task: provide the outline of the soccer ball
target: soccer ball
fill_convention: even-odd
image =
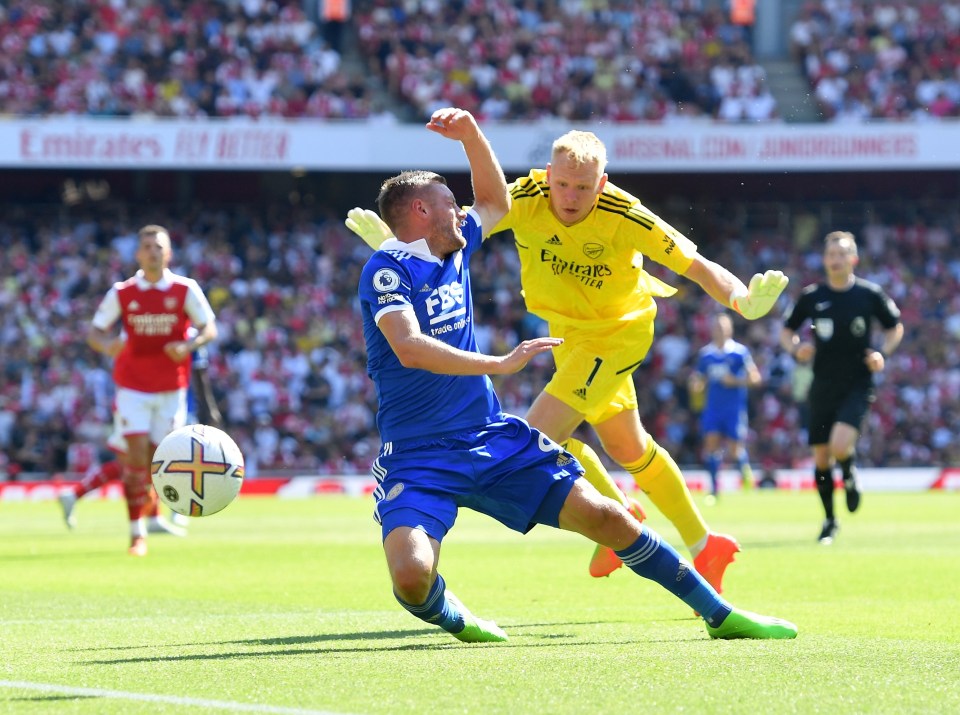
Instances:
[[[190,425],[172,431],[160,442],[153,456],[151,471],[154,486],[161,500],[175,512],[192,517],[209,516],[222,510],[231,503],[240,491],[244,474],[244,460],[240,449],[230,436],[216,428],[204,425]]]

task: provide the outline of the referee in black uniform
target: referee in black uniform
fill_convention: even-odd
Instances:
[[[858,260],[857,243],[850,232],[834,231],[825,236],[824,265],[827,281],[805,287],[798,300],[787,312],[780,338],[781,346],[802,363],[813,359],[813,379],[809,394],[809,439],[815,463],[815,482],[826,515],[818,541],[831,544],[839,528],[833,505],[833,464],[840,464],[848,511],[853,512],[859,507],[861,496],[855,468],[855,449],[862,421],[874,399],[873,373],[883,371],[886,358],[898,347],[904,333],[899,309],[880,286],[856,277],[853,272]],[[877,349],[871,345],[872,319],[878,321],[883,330],[883,343]],[[812,323],[813,343],[800,341],[798,331],[808,318]]]

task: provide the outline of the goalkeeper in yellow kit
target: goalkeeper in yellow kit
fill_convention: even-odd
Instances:
[[[586,469],[586,478],[603,494],[618,500],[642,520],[642,510],[623,495],[590,447],[571,437],[583,420],[592,425],[608,455],[632,475],[637,485],[674,525],[692,555],[695,569],[720,593],[724,573],[740,546],[733,537],[711,532],[697,508],[673,458],[654,441],[641,424],[632,373],[647,356],[654,336],[655,298],[671,296],[675,290],[642,270],[645,256],[696,283],[717,302],[752,320],[767,314],[787,285],[787,279],[779,270],[753,276],[748,287],[726,269],[698,254],[696,245],[643,206],[639,200],[607,181],[605,145],[591,132],[571,131],[555,140],[547,169],[535,169],[510,185],[511,207],[490,233],[513,229],[520,258],[522,292],[528,310],[549,322],[550,336],[564,338],[563,344],[553,349],[557,372],[527,412],[526,420],[572,452]],[[347,225],[375,249],[391,233],[374,212],[354,209],[348,213]],[[610,574],[623,564],[610,548],[598,546],[590,563],[590,573],[598,577]]]

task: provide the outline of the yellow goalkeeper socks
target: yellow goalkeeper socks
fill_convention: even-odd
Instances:
[[[643,457],[636,462],[622,465],[624,469],[632,475],[638,487],[649,497],[652,502],[674,525],[688,549],[696,553],[706,542],[708,528],[694,502],[678,467],[672,457],[648,435],[647,449]]]
[[[571,437],[561,445],[578,460],[585,470],[584,478],[596,488],[602,494],[620,503],[628,509],[629,505],[623,492],[619,489],[593,449],[584,443]]]

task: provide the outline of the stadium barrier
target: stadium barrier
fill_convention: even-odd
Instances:
[[[282,498],[303,498],[327,494],[367,496],[376,488],[376,481],[369,475],[297,475],[293,476],[264,476],[244,480],[241,495],[264,495]],[[931,490],[960,491],[960,467],[931,467],[905,468],[863,468],[859,470],[862,489],[867,492],[918,492]],[[14,481],[0,482],[0,501],[16,502],[54,500],[62,489],[76,485],[76,480]],[[762,481],[760,486],[794,491],[814,489],[812,469],[775,469],[764,479],[759,471],[755,475]],[[692,492],[703,492],[710,481],[706,470],[684,470],[685,478]],[[734,470],[723,470],[720,475],[721,491],[730,492],[740,490],[740,475]],[[124,495],[118,482],[94,491],[87,498],[121,499]],[[634,491],[633,482],[625,472],[613,472],[612,477],[628,493]]]

